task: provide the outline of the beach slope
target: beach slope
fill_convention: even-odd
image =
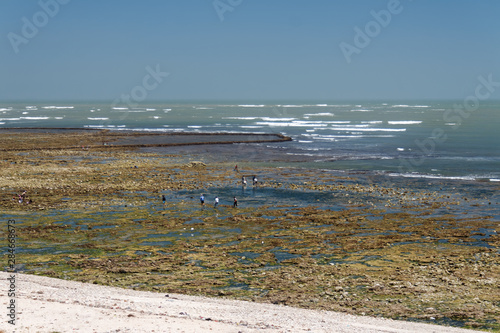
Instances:
[[[16,326],[7,323],[8,317],[4,314],[0,327],[5,332],[51,332],[232,332],[367,332],[474,332],[471,330],[360,316],[355,316],[342,313],[301,309],[273,304],[263,304],[225,299],[147,292],[96,285],[32,275],[15,274],[16,299]],[[5,307],[10,301],[6,288],[0,291],[0,303]],[[11,273],[0,272],[0,279],[6,282]]]

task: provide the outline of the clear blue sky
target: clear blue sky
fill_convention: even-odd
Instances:
[[[186,99],[267,100],[293,100],[400,99],[462,99],[474,93],[478,76],[492,74],[495,81],[500,81],[500,1],[496,0],[401,0],[397,14],[391,14],[390,22],[372,37],[369,45],[358,48],[348,63],[339,45],[343,42],[355,46],[355,27],[362,29],[375,18],[369,12],[388,9],[389,0],[218,0],[233,8],[223,13],[222,22],[211,0],[73,0],[61,5],[53,17],[43,13],[40,3],[52,3],[59,0],[0,0],[0,100],[112,100],[142,84],[148,66],[169,73],[158,86],[148,92],[146,101]],[[38,33],[26,34],[24,16],[31,23],[38,19]],[[500,98],[500,87],[491,97]]]

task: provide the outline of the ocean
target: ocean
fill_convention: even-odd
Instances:
[[[292,142],[253,144],[256,154],[262,150],[274,150],[305,167],[334,170],[367,171],[397,177],[404,177],[499,182],[500,178],[500,134],[498,130],[500,102],[488,101],[474,107],[464,108],[463,102],[456,101],[373,102],[318,103],[278,102],[254,104],[235,102],[170,102],[146,104],[134,107],[113,105],[109,103],[54,102],[0,103],[0,128],[23,127],[84,128],[109,129],[119,131],[130,130],[150,132],[219,132],[280,133],[292,137]]]

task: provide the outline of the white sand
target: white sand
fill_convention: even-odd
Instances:
[[[470,330],[351,315],[333,312],[308,310],[276,305],[172,294],[145,292],[96,285],[23,274],[16,274],[16,304],[17,318],[15,326],[8,324],[6,306],[10,300],[8,296],[8,273],[0,272],[1,286],[0,294],[1,314],[0,331],[11,332],[146,332],[214,332],[220,333],[255,332],[424,332],[475,332]]]

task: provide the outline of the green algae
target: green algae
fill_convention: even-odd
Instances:
[[[6,213],[19,221],[17,232],[19,239],[18,269],[30,273],[100,284],[160,292],[218,296],[375,316],[440,323],[487,329],[500,329],[500,305],[497,299],[500,274],[498,249],[500,226],[493,218],[437,213],[444,207],[460,207],[458,196],[370,184],[359,184],[353,177],[336,177],[320,172],[255,168],[248,171],[257,174],[273,174],[277,180],[262,180],[256,189],[316,195],[327,203],[342,202],[342,209],[324,208],[325,204],[298,206],[293,201],[235,209],[222,203],[216,211],[209,204],[202,210],[195,196],[208,189],[239,186],[239,175],[225,165],[206,165],[178,163],[177,157],[116,150],[110,151],[64,151],[64,161],[56,162],[59,153],[40,150],[25,156],[4,152],[0,174],[0,186],[8,199],[0,203]],[[27,189],[35,204],[20,205],[8,197],[20,189]],[[160,200],[162,193],[170,198],[164,206]]]

